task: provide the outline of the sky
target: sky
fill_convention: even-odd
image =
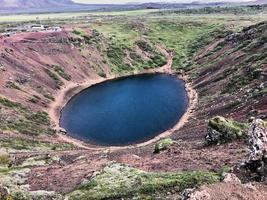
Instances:
[[[199,1],[197,0],[73,0],[74,2],[81,3],[101,4],[103,3],[112,4],[127,3],[132,2],[136,3],[153,2],[178,2],[189,3],[193,1]],[[221,1],[219,2],[226,1],[237,2],[241,2],[252,1],[250,0],[198,0],[201,2],[216,2]]]

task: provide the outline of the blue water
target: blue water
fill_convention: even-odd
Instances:
[[[134,144],[146,141],[154,137],[175,125],[186,111],[188,104],[188,99],[183,81],[177,79],[173,76],[162,74],[151,75],[145,75],[133,76],[121,79],[114,80],[95,85],[84,90],[72,98],[67,104],[62,111],[61,118],[61,126],[66,129],[71,136],[78,138],[93,144],[111,146],[121,146],[130,144]]]

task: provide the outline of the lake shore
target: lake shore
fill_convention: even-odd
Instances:
[[[192,115],[197,103],[198,99],[197,93],[194,89],[189,81],[187,76],[180,75],[176,75],[173,73],[171,68],[173,60],[172,55],[164,52],[167,56],[167,63],[163,66],[159,68],[143,71],[139,73],[135,74],[128,74],[123,76],[117,77],[113,75],[106,78],[101,77],[94,79],[88,79],[80,83],[68,82],[56,95],[55,101],[51,103],[49,108],[48,113],[51,119],[52,125],[57,132],[58,137],[63,141],[74,145],[80,148],[85,149],[90,149],[94,150],[98,149],[107,149],[111,150],[124,149],[134,148],[149,145],[147,144],[153,143],[163,138],[171,136],[173,132],[178,130],[186,123]],[[107,81],[123,78],[134,75],[151,74],[157,74],[162,73],[176,76],[179,79],[183,80],[185,83],[185,89],[187,93],[189,101],[187,110],[176,124],[172,128],[165,131],[161,133],[157,136],[147,141],[142,143],[124,146],[99,146],[90,144],[74,138],[68,135],[63,133],[64,129],[60,127],[60,119],[61,111],[71,98],[83,90],[94,85]]]

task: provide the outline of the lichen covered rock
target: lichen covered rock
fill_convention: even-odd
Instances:
[[[252,123],[248,132],[249,142],[250,147],[249,148],[249,154],[250,152],[249,158],[245,165],[246,168],[251,172],[253,177],[255,177],[255,179],[259,181],[263,181],[266,179],[267,175],[267,129],[266,125],[264,121],[260,119],[255,119]]]
[[[241,123],[219,116],[217,116],[209,120],[207,134],[205,138],[205,143],[208,145],[220,144],[229,142],[234,140],[237,139],[245,137],[246,135],[247,124],[243,123]]]
[[[175,142],[170,138],[166,138],[164,139],[163,139],[157,142],[155,145],[154,149],[154,153],[159,153],[161,151],[165,150]]]

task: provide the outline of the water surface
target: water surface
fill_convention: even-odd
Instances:
[[[78,138],[93,144],[111,146],[120,146],[144,142],[154,137],[175,125],[186,111],[188,104],[188,99],[183,81],[177,79],[176,77],[164,74],[144,75],[132,76],[125,78],[109,81],[95,85],[84,90],[72,98],[62,110],[60,123],[62,127],[66,129],[68,133],[74,137]]]

